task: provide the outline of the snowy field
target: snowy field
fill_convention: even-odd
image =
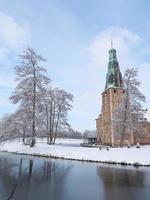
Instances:
[[[16,153],[44,156],[60,158],[69,159],[81,160],[86,161],[109,162],[124,163],[133,164],[138,163],[142,165],[150,165],[150,145],[145,146],[141,146],[139,149],[135,147],[129,148],[125,147],[121,148],[110,148],[108,152],[106,149],[99,150],[99,148],[83,147],[79,146],[82,141],[83,140],[75,139],[57,139],[56,144],[54,145],[48,145],[47,146],[46,141],[38,139],[37,143],[35,147],[31,148],[28,146],[24,146],[21,141],[17,140],[9,142],[4,143],[6,144],[0,145],[0,151],[6,151]]]

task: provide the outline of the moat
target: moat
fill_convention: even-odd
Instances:
[[[91,200],[138,200],[150,200],[150,168],[142,168],[128,167],[102,165],[103,164],[88,163],[73,161],[59,160],[38,158],[29,156],[14,155],[7,153],[0,153],[0,200],[34,200],[32,199],[41,200],[84,200],[82,199]]]

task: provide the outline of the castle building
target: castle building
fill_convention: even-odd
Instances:
[[[114,110],[118,107],[122,100],[125,91],[123,83],[122,76],[120,69],[118,60],[117,59],[116,51],[113,47],[109,50],[109,54],[108,71],[106,77],[106,83],[105,88],[101,95],[102,95],[102,100],[101,113],[97,119],[96,118],[96,122],[97,142],[102,144],[104,145],[115,146],[119,146],[122,142],[123,146],[128,144],[132,145],[136,142],[140,142],[144,144],[150,144],[150,124],[149,122],[141,123],[141,126],[144,126],[143,130],[145,130],[147,134],[143,134],[142,132],[142,137],[136,137],[131,129],[126,129],[126,133],[125,136],[122,141],[122,135],[117,133],[120,131],[118,130],[122,128],[118,123],[117,125],[113,123],[114,115]]]

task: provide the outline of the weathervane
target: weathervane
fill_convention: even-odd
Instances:
[[[111,50],[113,47],[113,41],[111,37]]]

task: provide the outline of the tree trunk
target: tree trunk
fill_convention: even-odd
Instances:
[[[125,111],[123,125],[123,127],[124,125],[121,139],[121,143],[120,146],[122,147],[123,146],[123,142],[126,134],[126,130],[127,126],[130,127],[132,126],[131,111],[130,102],[129,87],[127,90],[125,101]],[[127,121],[128,120],[130,121]]]
[[[49,144],[49,139],[50,141],[49,134],[49,127],[48,114],[48,106],[46,104],[46,124],[47,138],[47,144]]]
[[[56,106],[54,101],[54,108],[52,117],[52,121],[51,132],[51,143],[53,143],[54,135],[54,130],[55,120],[56,110]]]
[[[52,136],[52,112],[53,114],[52,105],[53,107],[52,103],[52,99],[51,98],[50,107],[50,114],[49,118],[50,116],[49,129],[49,146],[51,144]]]
[[[126,124],[127,112],[125,108],[124,120],[123,123],[123,130],[121,140],[120,146],[122,147],[123,145],[124,138],[125,136],[126,126],[125,122]],[[127,108],[127,106],[124,107]]]
[[[33,107],[32,122],[32,138],[31,147],[34,147],[35,145],[35,113],[36,99],[36,78],[35,69],[35,65],[34,67],[34,73],[33,74],[34,78],[33,93]]]
[[[56,140],[58,127],[60,117],[61,107],[61,105],[58,111],[58,114],[56,122],[55,131],[54,136],[53,143],[54,145]]]
[[[25,143],[25,129],[23,127],[23,138],[22,141],[24,145]]]

